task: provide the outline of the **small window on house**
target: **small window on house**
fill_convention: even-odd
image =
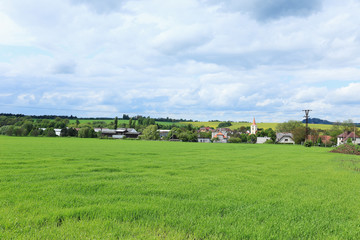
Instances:
[[[288,140],[289,139],[285,139],[286,143]]]

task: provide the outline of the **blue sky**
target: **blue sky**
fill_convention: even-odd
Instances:
[[[254,115],[259,122],[278,122],[292,119],[301,120],[303,116],[302,109],[312,109],[311,116],[334,121],[352,119],[360,123],[360,0],[252,0],[174,0],[170,1],[150,0],[51,0],[13,1],[0,0],[0,108],[0,112],[32,114],[49,114],[106,117],[122,116],[124,114],[209,120],[214,119],[240,121],[251,121]]]

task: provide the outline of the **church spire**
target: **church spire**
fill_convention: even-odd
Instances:
[[[257,126],[255,120],[255,116],[253,119],[253,122],[251,126],[251,130],[250,134],[256,134],[257,130]]]

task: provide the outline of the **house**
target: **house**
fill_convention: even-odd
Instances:
[[[210,132],[211,130],[211,132],[215,131],[213,128],[209,127],[201,127],[198,132]]]
[[[226,133],[220,132],[213,132],[212,135],[212,139],[217,139],[212,141],[215,143],[227,143],[228,139],[227,133],[225,132]]]
[[[61,129],[54,129],[56,136],[61,136]]]
[[[215,132],[222,132],[224,135],[226,132],[226,136],[228,134],[233,134],[233,131],[229,128],[219,128],[214,131]]]
[[[276,141],[275,141],[276,143],[285,144],[295,144],[294,140],[293,135],[292,133],[276,133]]]
[[[314,142],[314,143],[318,141],[319,137],[320,138],[322,143],[326,145],[330,145],[331,143],[331,139],[332,137],[328,135],[322,135],[318,136],[315,140],[314,136],[310,135],[309,134],[307,140],[310,141]]]
[[[353,132],[346,131],[348,132],[345,132],[337,136],[337,146],[341,145],[342,144],[347,143],[348,139],[351,139],[351,142],[355,144],[360,145],[360,137]]]
[[[271,138],[269,137],[257,137],[257,142],[255,143],[260,144],[262,144],[266,142],[267,140],[271,140]]]
[[[209,138],[198,138],[198,142],[207,143],[211,143],[211,139]]]
[[[161,139],[166,138],[171,130],[157,130],[159,133]]]

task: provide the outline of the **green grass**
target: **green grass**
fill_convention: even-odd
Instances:
[[[203,126],[208,127],[212,127],[216,129],[220,122],[182,122],[182,124],[191,124],[196,127],[200,127]],[[271,128],[275,130],[278,123],[257,123],[258,128],[261,128],[266,129]],[[332,126],[333,125],[319,124],[309,124],[309,127],[314,129],[318,129],[327,130],[331,128]],[[228,128],[232,129],[236,129],[241,127],[242,126],[247,127],[251,125],[252,123],[237,122],[233,122],[232,124],[233,125]]]
[[[360,156],[335,154],[324,148],[307,148],[300,146],[234,144],[211,144],[168,142],[136,141],[67,138],[24,138],[0,136],[0,239],[309,239],[358,239],[360,235],[360,203],[359,199],[360,175],[351,162],[360,162]]]

